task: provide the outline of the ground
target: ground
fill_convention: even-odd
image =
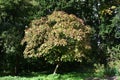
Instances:
[[[12,76],[2,76],[1,75],[0,80],[109,80],[102,77],[98,76],[97,75],[96,77],[94,73],[78,73],[74,72],[61,74],[53,74],[55,75],[51,74],[37,73],[33,73],[35,72],[31,73],[31,76],[30,74],[28,75]],[[120,80],[120,77],[117,77],[117,80]]]

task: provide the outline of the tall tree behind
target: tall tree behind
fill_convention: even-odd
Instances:
[[[32,5],[26,0],[0,0],[0,13],[1,11],[0,16],[0,33],[1,41],[3,42],[2,47],[4,51],[1,53],[5,56],[2,57],[3,63],[4,64],[0,66],[3,67],[3,71],[5,72],[10,71],[15,74],[19,73],[18,72],[19,59],[22,59],[20,58],[22,54],[22,47],[20,46],[20,42],[24,33],[23,30],[24,32],[25,25],[27,25],[30,19],[29,17],[30,15],[30,7],[32,10]]]

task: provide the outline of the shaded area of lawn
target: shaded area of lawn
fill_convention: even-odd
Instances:
[[[59,67],[58,72],[59,73],[54,75],[52,74],[53,72],[54,66],[50,67],[50,69],[45,71],[37,72],[30,72],[32,71],[28,72],[23,72],[21,73],[17,76],[13,76],[9,75],[11,76],[8,75],[10,74],[6,75],[5,74],[0,77],[0,80],[85,80],[85,79],[90,77],[94,77],[94,73],[92,67],[91,69],[89,65],[89,68],[85,66],[81,66],[80,64],[75,64],[77,63],[73,64],[72,63],[70,64],[71,63],[66,64],[68,65],[64,64],[63,65]]]

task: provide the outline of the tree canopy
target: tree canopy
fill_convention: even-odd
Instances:
[[[35,20],[32,21],[29,28],[25,30],[25,34],[24,38],[22,42],[24,42],[26,43],[26,47],[24,51],[25,58],[26,57],[45,57],[45,59],[52,63],[56,62],[57,61],[74,61],[72,60],[80,61],[82,56],[83,58],[84,56],[84,54],[91,48],[90,45],[90,38],[89,36],[91,32],[91,28],[88,26],[84,25],[83,21],[72,14],[68,14],[62,11],[55,11],[50,15],[49,15],[46,17],[42,17],[41,19]]]

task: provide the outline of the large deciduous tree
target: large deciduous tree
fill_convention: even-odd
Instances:
[[[53,64],[57,64],[56,68],[54,72],[55,74],[58,66],[59,66],[60,62],[75,61],[81,61],[81,58],[84,57],[86,52],[87,54],[91,47],[90,48],[90,44],[89,37],[90,39],[91,28],[88,26],[84,25],[83,21],[75,16],[75,15],[64,13],[66,12],[60,11],[55,11],[50,15],[49,15],[46,17],[42,17],[41,19],[35,20],[32,21],[29,28],[25,30],[25,35],[23,41],[22,39],[22,43],[25,43],[26,45],[24,52],[24,56],[27,57],[44,57],[48,62]]]

